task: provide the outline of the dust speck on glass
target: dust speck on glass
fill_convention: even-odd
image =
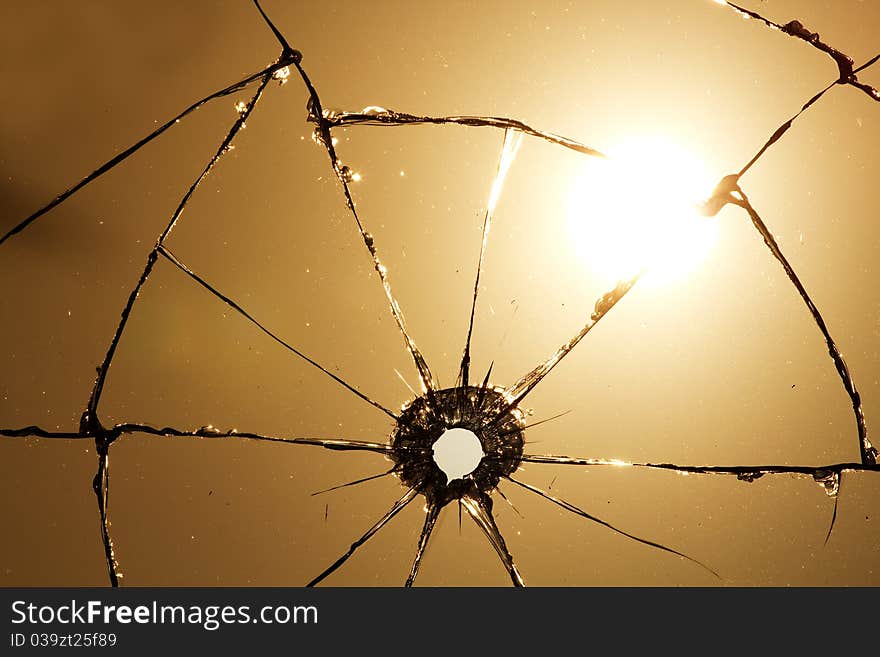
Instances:
[[[364,98],[363,110],[330,108],[321,79],[349,55],[324,51],[313,70],[311,51],[330,42],[313,37],[310,49],[296,41],[295,10],[282,21],[265,3],[253,2],[253,14],[281,50],[270,63],[170,114],[129,146],[24,219],[7,217],[0,237],[0,262],[8,274],[2,433],[8,502],[20,506],[3,512],[13,545],[5,547],[5,582],[96,583],[97,553],[110,584],[877,584],[878,452],[870,440],[864,409],[878,408],[876,323],[847,319],[847,330],[836,331],[835,314],[873,303],[857,289],[835,291],[820,279],[835,273],[826,265],[826,252],[836,231],[853,255],[827,254],[827,262],[856,262],[860,240],[880,247],[880,236],[846,232],[847,216],[813,217],[774,233],[772,213],[787,215],[821,205],[784,165],[800,158],[815,159],[814,180],[847,165],[832,159],[852,133],[872,127],[879,135],[878,90],[870,84],[880,54],[858,60],[804,17],[779,22],[730,2],[632,3],[624,12],[665,14],[667,30],[689,34],[680,12],[759,41],[771,53],[797,48],[797,66],[821,67],[782,93],[786,76],[769,64],[765,87],[758,62],[742,72],[753,98],[725,95],[724,76],[738,73],[715,70],[704,99],[682,96],[681,72],[670,61],[689,61],[671,42],[655,52],[661,78],[655,89],[625,84],[633,110],[687,130],[670,108],[710,104],[713,94],[741,104],[725,118],[725,142],[703,133],[705,149],[718,148],[720,176],[690,205],[696,223],[648,238],[675,260],[697,250],[691,232],[712,226],[723,242],[682,278],[646,286],[654,262],[591,272],[588,260],[636,242],[640,227],[627,234],[603,233],[624,196],[638,199],[635,212],[665,218],[662,199],[681,177],[671,145],[660,146],[658,161],[635,148],[635,158],[651,165],[609,185],[610,201],[571,193],[579,171],[616,159],[599,126],[616,131],[600,82],[491,113],[428,112],[459,82],[441,73],[450,66],[440,50],[432,83],[442,88],[418,107],[386,107],[383,98]],[[631,51],[608,76],[640,75],[652,33],[626,35],[635,28],[602,3],[579,17],[561,7],[543,31],[574,29],[582,51],[570,55],[603,61],[597,33],[622,31]],[[361,56],[383,71],[383,57],[412,64],[389,73],[401,88],[422,89],[416,63],[379,50]],[[867,324],[873,345],[849,365],[841,353],[865,341],[854,333]],[[495,39],[516,39],[517,22],[498,15]],[[865,209],[869,189],[831,194]],[[534,33],[543,18],[537,11],[512,12]],[[572,229],[594,200],[594,227]],[[128,206],[144,209],[136,226],[123,227]],[[553,126],[579,126],[591,146]],[[785,151],[803,125],[805,150]],[[764,135],[755,145],[735,137],[738,123],[749,135]],[[871,151],[850,165],[870,175]],[[544,66],[534,45],[520,64]],[[821,79],[794,107],[789,100],[815,79]],[[75,422],[54,408],[78,403]],[[509,85],[510,70],[480,84]],[[872,277],[868,265],[856,269],[862,286]],[[358,74],[349,60],[342,81]],[[460,50],[468,38],[449,33]]]

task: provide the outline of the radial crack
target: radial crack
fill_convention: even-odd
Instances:
[[[521,431],[535,427],[552,421],[560,418],[570,413],[572,410],[568,410],[561,413],[527,424],[520,429],[513,430],[513,429],[502,432],[499,433],[499,436],[509,435],[515,431]]]
[[[235,301],[221,292],[185,265],[165,247],[161,246],[158,251],[167,259],[187,275],[253,324],[265,334],[286,349],[322,372],[369,404],[389,415],[393,419],[397,420],[397,416],[391,411],[376,401],[372,399],[341,378],[282,339],[263,325]]]
[[[605,294],[595,302],[595,306],[590,318],[580,331],[545,361],[526,374],[511,387],[505,394],[507,402],[494,417],[490,424],[496,421],[521,402],[566,355],[572,351],[587,334],[617,303],[633,286],[638,279],[639,274],[625,281],[621,281],[612,291]]]
[[[504,131],[503,143],[495,176],[492,184],[484,218],[477,270],[475,280],[466,341],[458,377],[458,385],[466,389],[469,385],[470,357],[470,348],[480,281],[491,223],[497,203],[500,197],[505,178],[515,158],[522,139],[522,134],[515,133],[509,128]]]
[[[491,498],[484,494],[478,494],[478,496],[467,495],[459,499],[460,503],[489,540],[507,571],[514,587],[524,587],[524,582],[507,547],[506,543],[495,522],[492,512],[492,505]]]
[[[410,573],[406,581],[405,587],[412,587],[415,580],[430,537],[435,525],[441,509],[441,504],[434,503],[428,507],[424,525],[420,535],[417,551]]]
[[[482,412],[488,389],[488,382],[494,366],[494,361],[492,361],[489,366],[480,387],[477,399],[475,405],[475,412]]]
[[[418,493],[415,488],[410,488],[401,498],[396,501],[389,511],[357,540],[350,546],[349,550],[323,572],[307,584],[308,587],[314,587],[340,567],[354,554],[357,549],[361,546],[380,530],[399,512],[411,502],[415,498]]]
[[[311,494],[313,496],[323,494],[344,488],[353,486],[373,480],[385,477],[395,472],[397,468],[396,466],[384,472],[365,477],[349,482],[318,491]]]
[[[362,239],[369,253],[381,283],[393,317],[403,338],[407,350],[413,360],[419,375],[421,385],[424,391],[430,394],[437,388],[437,384],[425,359],[407,331],[402,311],[391,289],[387,268],[379,258],[374,238],[364,227],[356,208],[349,184],[350,170],[341,164],[337,155],[330,130],[331,125],[322,106],[320,98],[315,87],[299,61],[293,62],[299,73],[301,78],[309,93],[308,107],[310,120],[317,123],[316,133],[318,141],[325,147],[333,170],[343,189],[346,205],[355,222]]]
[[[624,531],[605,521],[584,511],[578,507],[566,501],[556,497],[538,488],[507,476],[508,480],[550,501],[568,511],[610,529],[619,534],[643,544],[678,556],[688,560],[700,566],[720,579],[720,575],[715,571],[701,562],[685,554],[656,542],[641,538]]]
[[[510,507],[516,514],[522,518],[525,518],[522,514],[517,508],[509,499],[500,488],[497,488],[496,491],[500,496]]]

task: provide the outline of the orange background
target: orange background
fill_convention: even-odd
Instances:
[[[815,49],[706,1],[553,3],[289,3],[266,1],[265,8],[297,49],[327,108],[355,110],[372,104],[422,115],[471,114],[510,116],[603,149],[633,134],[662,135],[693,151],[719,177],[739,169],[783,121],[836,76],[835,63]],[[526,401],[535,419],[572,412],[526,433],[529,452],[714,465],[821,464],[859,459],[851,408],[813,320],[742,211],[729,206],[719,214],[720,242],[696,273],[672,287],[633,290]],[[687,553],[722,573],[721,583],[692,563],[627,540],[508,484],[495,506],[499,525],[528,585],[880,585],[880,476],[845,475],[834,534],[822,547],[834,504],[812,480],[783,474],[747,484],[733,477],[681,476],[674,473],[529,465],[518,475],[629,531]],[[7,99],[0,117],[0,229],[5,231],[76,180],[195,100],[269,64],[278,47],[249,2],[13,2],[0,4],[0,57]],[[324,151],[310,140],[305,91],[295,74],[283,88],[272,84],[234,145],[189,204],[168,245],[184,262],[292,344],[393,410],[410,399],[416,377]],[[111,449],[111,519],[125,585],[302,585],[330,564],[404,492],[391,476],[317,497],[312,492],[387,469],[383,457],[302,446],[137,436],[123,436]],[[158,233],[231,124],[244,92],[212,103],[0,248],[0,426],[74,430],[123,307]],[[280,435],[387,440],[388,418],[281,348],[166,262],[160,262],[137,303],[110,372],[100,410],[105,424],[126,420],[191,429],[207,424]],[[824,314],[861,389],[869,428],[880,419],[880,299],[875,188],[880,176],[880,107],[854,88],[837,87],[811,109],[741,181]],[[340,159],[363,176],[352,188],[415,339],[444,386],[453,384],[466,330],[483,214],[502,139],[500,130],[448,126],[338,129]],[[508,386],[579,330],[601,291],[570,242],[564,206],[582,157],[527,137],[507,179],[490,238],[472,345],[476,377],[495,361],[493,383]],[[0,585],[105,585],[107,579],[91,482],[97,458],[89,441],[0,440]],[[507,575],[477,528],[450,506],[442,515],[416,583],[422,585],[507,585]],[[876,54],[880,7],[876,2],[773,1],[750,4],[780,24],[795,18],[861,63]],[[327,584],[401,586],[409,570],[424,514],[417,501],[357,553]],[[861,77],[880,86],[880,65]]]

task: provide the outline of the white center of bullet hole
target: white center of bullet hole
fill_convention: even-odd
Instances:
[[[471,473],[476,469],[484,455],[481,443],[475,434],[467,429],[459,428],[453,428],[445,431],[435,442],[433,446],[433,457],[436,464],[446,476],[448,482],[461,478]]]

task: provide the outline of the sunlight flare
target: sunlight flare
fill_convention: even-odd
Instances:
[[[609,151],[609,160],[589,159],[576,180],[569,202],[568,223],[574,247],[588,268],[610,285],[645,270],[644,282],[660,285],[677,281],[695,270],[704,259],[717,239],[717,223],[699,214],[697,205],[712,193],[714,178],[696,157],[671,141],[660,138],[630,140]]]

